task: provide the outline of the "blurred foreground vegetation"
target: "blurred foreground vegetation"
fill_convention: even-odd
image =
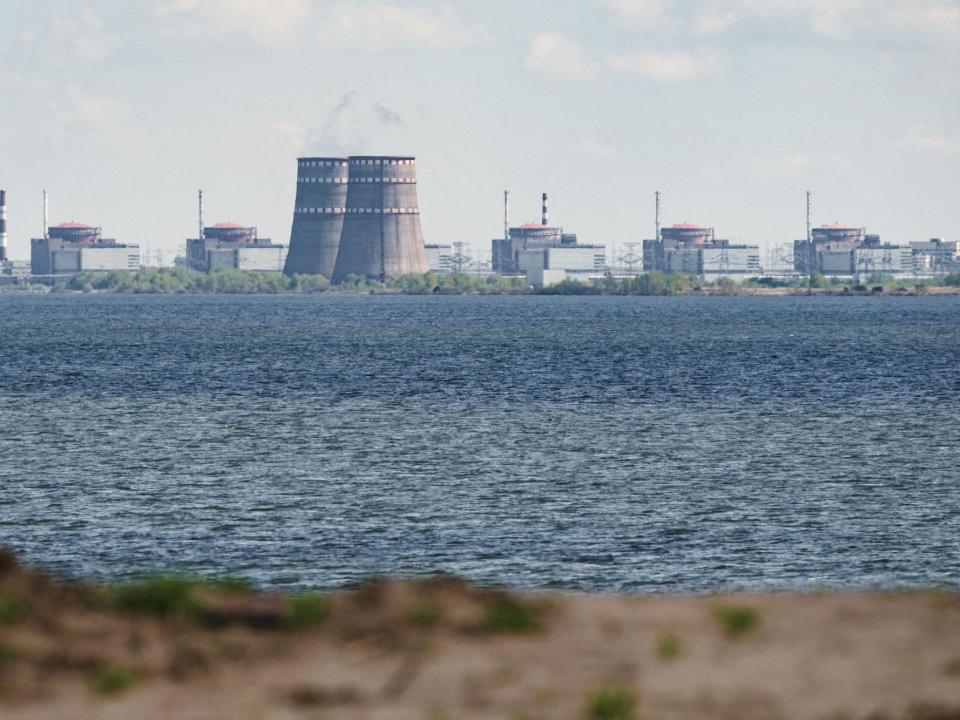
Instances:
[[[137,271],[87,272],[74,275],[65,287],[72,291],[153,294],[306,294],[332,292],[421,295],[430,294],[499,294],[668,296],[696,293],[725,294],[752,294],[757,290],[780,288],[798,294],[815,290],[840,294],[925,293],[935,287],[960,287],[960,272],[937,279],[896,279],[888,275],[876,274],[859,283],[824,276],[818,273],[798,278],[750,278],[740,285],[727,277],[708,283],[691,274],[652,272],[630,278],[616,278],[609,275],[595,284],[569,279],[549,287],[532,289],[523,278],[494,275],[480,276],[457,273],[429,273],[406,275],[383,282],[352,274],[334,286],[322,275],[292,275],[224,269],[205,274],[185,268],[147,268]]]

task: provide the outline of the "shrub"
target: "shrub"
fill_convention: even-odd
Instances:
[[[656,656],[662,660],[670,660],[678,658],[682,651],[682,645],[679,639],[675,635],[669,634],[658,636],[656,643]]]
[[[519,600],[511,598],[499,598],[490,603],[487,607],[481,627],[485,632],[496,633],[522,634],[537,632],[540,628],[540,624],[532,608]]]
[[[588,699],[586,714],[587,720],[632,720],[635,716],[636,701],[634,695],[628,691],[615,689],[605,689],[594,694]]]
[[[119,585],[111,590],[111,602],[119,609],[126,612],[166,617],[195,615],[199,609],[194,593],[195,582],[185,578],[172,576],[145,579]]]
[[[0,594],[0,625],[5,624],[14,624],[24,619],[29,613],[29,605],[24,599],[14,596]]]
[[[316,594],[297,596],[287,599],[287,609],[286,626],[293,628],[302,628],[317,625],[325,621],[329,615],[331,610],[329,598],[324,595]]]
[[[759,625],[760,621],[758,613],[752,608],[745,606],[722,605],[715,608],[714,613],[717,621],[728,636],[738,638],[753,632]]]
[[[107,695],[120,693],[132,687],[138,679],[138,674],[133,670],[123,667],[107,665],[96,670],[91,680],[92,687],[98,693]]]

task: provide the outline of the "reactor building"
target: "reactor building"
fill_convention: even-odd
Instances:
[[[258,238],[257,228],[230,222],[222,222],[209,227],[204,227],[201,238],[188,239],[186,245],[186,263],[189,268],[202,272],[210,272],[222,268],[229,268],[252,271],[267,272],[283,272],[287,254],[287,247],[275,244],[268,238]]]
[[[504,192],[504,237],[491,240],[492,268],[494,272],[509,275],[524,274],[533,285],[550,285],[568,278],[586,280],[604,275],[606,268],[606,245],[579,244],[577,234],[564,232],[563,227],[551,225],[549,219],[548,194],[542,193],[541,221],[510,227],[508,198],[510,193]]]
[[[643,267],[645,272],[675,272],[696,275],[707,280],[722,277],[734,277],[760,274],[761,270],[759,246],[735,244],[725,239],[717,239],[714,228],[684,222],[668,227],[658,228],[658,238],[643,241]]]
[[[422,274],[430,269],[423,237],[417,193],[416,160],[409,156],[352,156],[347,158],[307,157],[298,159],[297,188],[289,251],[284,270],[288,274],[321,274],[338,283],[353,274],[383,280],[411,273]]]
[[[75,222],[67,222],[53,227],[45,228],[44,238],[31,239],[31,268],[33,276],[70,276],[80,272],[125,270],[138,270],[140,266],[140,245],[123,244],[111,239],[103,238],[101,228]]]

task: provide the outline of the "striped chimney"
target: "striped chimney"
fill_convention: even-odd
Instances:
[[[549,223],[548,208],[548,194],[543,192],[542,197],[542,225],[546,227]]]

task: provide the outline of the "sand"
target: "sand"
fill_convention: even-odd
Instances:
[[[199,587],[196,612],[166,615],[119,607],[108,590],[55,582],[44,574],[20,568],[9,554],[0,554],[0,719],[272,719],[341,718],[407,720],[507,719],[691,720],[696,718],[830,720],[960,720],[960,595],[945,592],[773,594],[706,596],[609,597],[555,594],[518,596],[474,587],[455,579],[375,582],[331,596],[327,614],[295,620],[286,597]],[[614,699],[605,706],[598,698],[602,692]]]

